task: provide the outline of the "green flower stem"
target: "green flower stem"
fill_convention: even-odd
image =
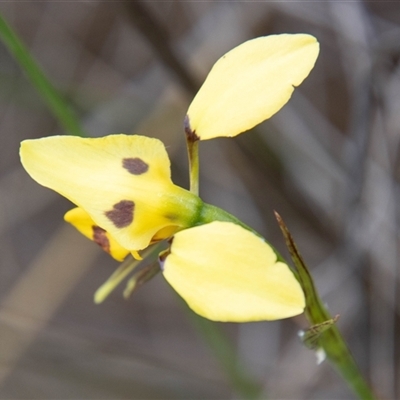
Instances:
[[[261,236],[251,228],[243,223],[239,219],[222,209],[218,207],[205,203],[204,202],[202,208],[198,217],[198,225],[209,223],[215,221],[219,221],[232,222],[236,224],[241,226],[247,230],[251,231],[258,236]]]
[[[127,300],[132,294],[135,291],[144,284],[150,280],[159,273],[161,272],[160,266],[158,260],[146,265],[143,269],[142,269],[134,274],[128,281],[125,289],[122,296]]]
[[[190,140],[187,140],[187,145],[189,162],[190,180],[190,191],[194,194],[198,195],[199,193],[199,140],[194,141]]]
[[[80,136],[85,136],[84,132],[81,127],[78,119],[67,103],[58,91],[50,82],[37,63],[30,54],[28,50],[15,33],[0,14],[0,37],[18,62],[30,80],[33,85],[41,95],[55,116],[66,131],[73,135]]]
[[[188,153],[190,182],[190,190],[194,195],[199,195],[199,143],[200,139],[192,129],[191,130],[189,118],[190,117],[186,116],[184,122],[184,128],[186,136],[186,140]]]
[[[158,267],[158,256],[161,251],[165,250],[166,244],[165,242],[160,242],[144,250],[142,260],[136,260],[130,255],[125,259],[107,280],[107,281],[100,286],[95,293],[94,300],[96,304],[102,303],[110,294],[129,274],[133,273],[133,277],[128,281],[128,285],[124,292],[124,297],[126,298],[139,286],[156,275],[160,270]],[[151,267],[156,263],[156,269]]]
[[[336,368],[357,396],[363,400],[371,400],[376,399],[376,397],[367,383],[364,379],[357,365],[336,325],[332,323],[329,329],[324,330],[320,335],[317,341],[316,346],[323,349],[328,359]],[[288,229],[280,216],[276,212],[276,217],[285,239],[293,261],[297,269],[299,281],[304,291],[306,299],[306,316],[312,326],[325,323],[327,321],[331,320],[335,321],[322,303],[315,286],[311,275],[298,250],[296,245]]]
[[[94,303],[98,304],[102,303],[119,284],[132,272],[139,266],[140,262],[141,261],[135,260],[132,256],[128,256],[119,266],[107,280],[106,282],[99,287],[96,291],[94,295]]]

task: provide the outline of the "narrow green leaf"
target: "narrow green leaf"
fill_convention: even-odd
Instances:
[[[133,271],[139,266],[140,262],[141,261],[135,260],[132,256],[128,256],[107,280],[107,281],[100,286],[96,291],[94,295],[94,303],[98,304],[102,303],[119,284]]]
[[[72,135],[81,136],[86,136],[81,127],[78,119],[68,104],[55,87],[51,83],[31,55],[26,47],[22,42],[17,35],[0,14],[0,37],[10,52],[15,58],[33,85],[40,94],[65,130]]]
[[[314,347],[323,349],[328,359],[336,368],[358,397],[363,400],[374,400],[376,397],[367,383],[362,376],[354,359],[344,340],[335,324],[328,322],[333,319],[323,304],[319,296],[308,268],[299,252],[291,234],[279,214],[275,212],[275,215],[284,237],[292,259],[295,266],[298,272],[298,278],[306,297],[306,307],[305,314],[311,325],[324,327],[329,329],[320,329],[319,337],[314,337],[315,340]]]
[[[128,298],[131,293],[139,286],[143,284],[160,272],[160,269],[156,261],[159,253],[165,248],[166,242],[160,242],[155,245],[144,250],[142,254],[143,258],[142,260],[136,260],[130,255],[125,259],[107,280],[107,281],[100,286],[95,293],[94,298],[95,303],[98,304],[104,301],[110,294],[129,274],[133,273],[133,277],[128,282],[123,294],[125,298]]]

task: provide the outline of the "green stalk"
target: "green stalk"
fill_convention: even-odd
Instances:
[[[190,178],[190,191],[194,194],[199,195],[199,156],[198,152],[199,146],[199,141],[191,142],[187,142],[189,158]]]
[[[203,203],[200,212],[198,216],[197,225],[201,225],[215,221],[232,222],[243,227],[244,228],[254,233],[258,236],[260,236],[258,233],[231,214],[224,210],[218,207],[205,203]]]
[[[298,278],[306,297],[306,316],[313,328],[329,322],[329,328],[322,330],[316,341],[316,347],[323,349],[328,359],[338,371],[349,386],[360,399],[365,400],[373,400],[377,398],[363,377],[353,357],[337,327],[334,323],[338,317],[333,318],[323,304],[319,296],[310,273],[298,250],[296,245],[288,229],[280,216],[275,212],[278,222],[286,241],[287,246],[298,272]]]
[[[186,139],[188,155],[189,164],[190,188],[190,192],[196,195],[199,195],[199,137],[191,130],[188,116],[185,117],[184,123],[184,127],[186,135]]]
[[[80,136],[85,136],[84,132],[81,127],[78,119],[67,103],[56,88],[50,82],[37,63],[30,54],[26,47],[0,14],[0,37],[7,47],[10,52],[15,58],[34,86],[41,95],[55,116],[66,131],[73,135]]]

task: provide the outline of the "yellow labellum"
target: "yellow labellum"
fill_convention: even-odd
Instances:
[[[206,318],[217,321],[238,322],[281,319],[298,315],[304,311],[305,303],[304,295],[300,285],[287,265],[277,260],[275,252],[263,239],[233,223],[216,221],[211,223],[181,231],[175,234],[169,254],[164,259],[163,272],[166,279],[196,313]]]
[[[250,129],[270,117],[282,108],[290,98],[293,91],[308,75],[315,63],[319,52],[319,44],[313,36],[305,34],[282,34],[262,37],[247,41],[227,53],[217,61],[188,109],[188,127],[202,140],[211,139],[217,137],[232,137]]]
[[[96,224],[87,212],[80,208],[76,207],[65,214],[64,219],[71,224],[81,233],[88,238],[96,243],[105,251],[118,261],[123,261],[129,253],[129,251],[121,246],[110,234]]]
[[[106,231],[124,248],[137,255],[136,251],[147,248],[155,234],[159,240],[160,232],[175,230],[179,227],[186,227],[192,224],[192,220],[202,203],[198,197],[172,183],[170,176],[170,162],[164,146],[159,140],[141,136],[120,134],[107,136],[102,138],[83,138],[68,136],[56,136],[22,142],[20,151],[22,164],[29,174],[39,183],[60,193],[86,212],[97,225]]]

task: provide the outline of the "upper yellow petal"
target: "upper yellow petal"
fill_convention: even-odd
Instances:
[[[211,320],[237,322],[281,319],[297,315],[303,312],[305,305],[304,295],[300,285],[287,265],[278,261],[275,252],[265,241],[251,232],[233,223],[216,221],[211,223],[181,231],[174,236],[169,254],[164,256],[163,271],[166,279],[196,313]]]
[[[291,96],[295,86],[299,85],[308,75],[315,63],[319,52],[319,44],[313,36],[305,34],[283,34],[261,37],[247,41],[227,53],[216,62],[190,106],[188,110],[188,123],[190,128],[200,139],[205,140],[217,137],[232,137],[250,129],[270,117],[282,108]]]
[[[164,146],[160,140],[134,135],[121,135],[109,135],[102,138],[83,138],[68,136],[57,136],[25,141],[21,143],[21,160],[25,169],[37,182],[58,192],[86,211],[98,226],[110,233],[124,249],[134,251],[143,249],[149,245],[153,236],[162,229],[168,226],[190,226],[192,216],[196,214],[201,200],[189,192],[173,184],[170,178],[170,162]]]
[[[95,223],[88,213],[81,208],[77,207],[65,213],[64,219],[75,227],[82,234],[96,243],[105,251],[118,261],[123,261],[130,252],[119,244],[109,233]]]

